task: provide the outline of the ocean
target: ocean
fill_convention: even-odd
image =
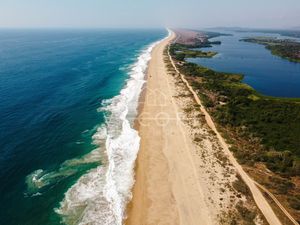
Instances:
[[[232,35],[230,36],[222,36],[211,39],[212,40],[219,40],[223,43],[220,45],[214,45],[213,47],[203,49],[206,51],[217,51],[219,54],[212,58],[199,58],[189,59],[189,61],[211,68],[218,71],[243,74],[245,76],[243,81],[251,86],[259,92],[265,95],[280,97],[300,97],[300,63],[291,62],[278,56],[274,55],[262,45],[240,41],[242,38],[262,36],[293,39],[300,41],[299,38],[286,37],[278,34],[271,33],[239,32],[224,30],[209,30]]]
[[[167,36],[167,30],[122,30],[110,29],[88,30],[39,29],[25,30],[1,29],[0,34],[0,183],[0,224],[11,225],[90,224],[122,224],[126,203],[131,197],[130,190],[133,184],[133,167],[139,146],[139,136],[132,126],[136,115],[139,94],[145,81],[144,77],[151,50],[156,42]]]

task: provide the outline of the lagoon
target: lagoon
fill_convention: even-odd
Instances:
[[[243,74],[245,76],[243,81],[251,86],[261,93],[265,95],[280,97],[300,97],[300,63],[291,62],[278,56],[272,55],[270,51],[266,49],[263,45],[252,43],[243,42],[239,40],[246,37],[252,37],[263,36],[285,38],[290,38],[281,36],[278,34],[249,32],[241,32],[214,30],[215,31],[223,33],[231,34],[231,36],[222,36],[210,39],[212,41],[221,41],[222,45],[215,45],[210,48],[204,48],[203,51],[215,51],[219,53],[213,58],[198,58],[188,59],[188,61],[199,64],[203,66],[211,68],[218,71]]]

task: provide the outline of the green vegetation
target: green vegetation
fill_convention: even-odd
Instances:
[[[258,93],[252,88],[242,82],[244,75],[219,72],[191,63],[184,62],[184,57],[177,57],[182,52],[184,46],[172,45],[170,53],[174,59],[178,61],[178,67],[181,73],[185,74],[190,83],[198,93],[204,104],[221,128],[231,133],[231,138],[241,143],[234,152],[235,156],[239,159],[241,163],[252,164],[255,162],[264,162],[270,170],[288,176],[300,175],[300,99],[286,99],[264,96]]]
[[[258,37],[254,38],[247,38],[240,40],[242,41],[260,44],[264,45],[267,49],[271,51],[273,55],[276,55],[294,62],[300,62],[300,43],[292,40],[286,39],[285,40],[273,38],[263,37]]]
[[[236,208],[242,218],[250,224],[256,224],[253,222],[256,216],[256,212],[254,212],[250,210],[246,207],[245,207],[243,202],[241,200],[236,206]]]
[[[288,197],[288,201],[290,205],[293,209],[300,210],[300,195],[295,195],[297,196],[292,196]]]
[[[187,58],[210,58],[216,55],[218,53],[214,52],[210,52],[212,51],[207,52],[196,50],[192,50],[188,48],[181,44],[176,43],[171,46],[170,51],[176,58],[176,60],[181,61],[182,61]]]
[[[292,182],[285,178],[277,177],[273,176],[275,177],[270,176],[272,177],[269,177],[269,180],[272,185],[271,185],[267,183],[265,185],[266,187],[271,188],[273,189],[275,193],[283,195],[289,194],[287,193],[295,187],[295,186]]]

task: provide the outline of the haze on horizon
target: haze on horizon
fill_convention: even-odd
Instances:
[[[167,26],[172,27],[199,28],[220,26],[233,27],[282,28],[291,28],[300,26],[300,0],[254,0],[250,1],[240,0],[212,0],[208,1],[202,0],[97,0],[25,0],[1,0],[0,5],[0,27],[5,28],[23,28],[40,27],[48,28],[57,27],[80,28],[136,28],[163,27]]]

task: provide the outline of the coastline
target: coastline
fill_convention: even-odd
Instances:
[[[146,185],[147,179],[143,165],[144,160],[145,162],[145,153],[140,143],[140,150],[139,150],[134,169],[135,173],[135,183],[132,189],[132,194],[133,198],[131,200],[127,205],[126,214],[127,212],[127,217],[125,220],[125,225],[136,224],[145,224],[141,222],[146,211],[144,207],[142,207],[141,211],[138,210],[140,206],[145,205],[143,204],[149,205],[151,204],[149,200],[144,194],[143,189]],[[152,58],[148,64],[147,70],[145,74],[145,80],[147,81],[143,86],[139,99],[137,111],[137,116],[134,122],[134,127],[138,132],[141,137],[142,135],[140,129],[141,126],[140,121],[143,114],[144,108],[146,103],[145,103],[147,95],[147,88],[149,87],[148,82],[151,75],[149,72],[150,63],[152,63],[155,57],[153,52],[162,45],[165,46],[175,38],[175,34],[172,32],[169,36],[164,39],[158,44],[155,46],[151,53]],[[142,136],[141,139],[144,140]]]
[[[219,214],[232,207],[232,202],[238,202],[237,197],[233,197],[234,193],[229,190],[223,191],[227,185],[236,179],[236,174],[229,164],[225,166],[218,165],[218,159],[210,154],[219,149],[216,139],[210,134],[205,124],[197,131],[206,136],[203,142],[208,155],[205,160],[198,150],[193,140],[190,128],[184,122],[185,118],[180,118],[184,113],[183,109],[194,101],[188,103],[175,100],[175,96],[189,93],[181,85],[177,85],[178,80],[171,78],[166,65],[164,51],[167,45],[177,36],[171,31],[171,35],[156,46],[151,53],[152,57],[148,65],[147,82],[140,96],[138,115],[135,124],[141,139],[140,146],[135,166],[135,183],[132,190],[133,199],[127,205],[125,225],[133,225],[168,224],[172,225],[181,224],[198,225],[200,220],[203,225],[218,224]],[[220,181],[216,186],[214,176]],[[224,173],[228,173],[227,177],[223,179]],[[206,170],[214,168],[210,173]]]
[[[94,143],[100,146],[96,151],[101,153],[101,158],[105,163],[83,175],[73,186],[68,189],[63,200],[60,204],[59,208],[55,208],[55,212],[61,216],[63,221],[67,224],[72,224],[75,219],[81,223],[87,223],[94,222],[98,224],[122,224],[127,203],[131,195],[131,190],[134,183],[133,170],[139,147],[140,138],[137,131],[134,126],[136,117],[138,113],[138,104],[145,82],[145,73],[147,73],[147,66],[151,57],[152,50],[160,41],[155,41],[142,50],[130,71],[129,78],[120,93],[112,98],[102,102],[101,111],[109,112],[110,114],[106,119],[105,124],[97,129],[97,131],[93,136]],[[85,195],[85,191],[81,190],[89,190],[90,195]],[[84,204],[86,208],[82,213],[81,209]],[[94,204],[88,204],[91,200]],[[90,213],[96,211],[98,213]]]
[[[232,188],[233,183],[239,181],[236,169],[231,164],[222,150],[222,146],[205,121],[202,112],[196,107],[189,91],[179,77],[171,73],[164,51],[169,42],[175,38],[173,31],[170,37],[164,40],[153,49],[148,67],[146,88],[143,90],[139,104],[139,113],[135,125],[141,138],[140,147],[135,165],[135,182],[132,192],[133,197],[127,206],[125,225],[135,225],[168,224],[172,225],[181,224],[198,225],[200,220],[203,225],[217,224],[221,221],[233,221],[230,216],[235,205],[239,203],[241,199],[248,204],[248,197]],[[192,109],[192,115],[187,115],[186,110]],[[261,220],[259,213],[256,220]],[[250,202],[251,207],[256,207]]]

